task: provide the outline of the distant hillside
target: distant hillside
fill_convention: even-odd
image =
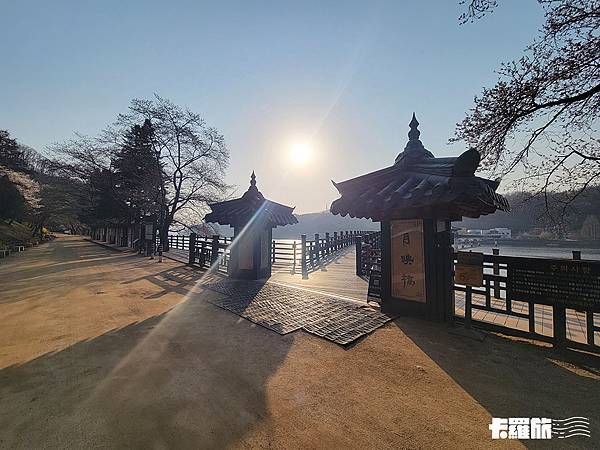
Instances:
[[[306,234],[309,238],[314,237],[314,233],[319,233],[324,236],[324,232],[329,232],[332,236],[334,231],[349,231],[354,230],[358,231],[365,230],[379,230],[379,223],[375,223],[368,219],[359,219],[334,215],[327,211],[303,214],[297,214],[298,224],[275,228],[272,236],[276,239],[299,239],[301,234]],[[233,232],[232,228],[220,225],[219,230],[220,234],[227,236],[232,236]]]
[[[600,187],[593,186],[580,196],[570,192],[560,194],[556,193],[549,195],[548,201],[549,209],[554,218],[550,217],[547,210],[544,195],[533,196],[527,193],[510,193],[505,195],[511,206],[510,213],[499,212],[476,219],[465,218],[462,222],[453,222],[453,226],[460,227],[486,229],[500,227],[507,227],[512,229],[513,235],[523,233],[536,228],[552,231],[556,228],[556,222],[564,213],[563,224],[565,234],[571,233],[575,235],[579,234],[585,221],[589,217],[600,217]],[[569,202],[564,200],[575,199]]]

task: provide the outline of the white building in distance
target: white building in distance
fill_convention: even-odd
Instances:
[[[484,237],[490,239],[512,239],[512,232],[510,228],[502,227],[484,230],[482,229],[462,229],[458,231],[458,237]]]

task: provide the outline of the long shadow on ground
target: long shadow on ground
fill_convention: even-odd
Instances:
[[[564,448],[566,444],[582,448],[600,448],[600,356],[571,351],[557,351],[549,347],[489,333],[482,342],[448,333],[449,328],[420,320],[402,318],[394,322],[410,339],[494,417],[543,417],[560,419],[575,416],[583,416],[590,419],[592,438],[573,438],[566,440],[555,439],[550,442],[522,441],[529,447],[547,447],[551,445]]]
[[[192,298],[163,315],[110,332],[88,341],[78,343],[62,351],[45,355],[20,366],[13,366],[0,371],[0,447],[13,448],[70,447],[137,448],[202,448],[225,447],[239,440],[267,415],[266,384],[285,358],[294,338],[290,335],[273,338],[273,333],[209,304],[201,298]]]

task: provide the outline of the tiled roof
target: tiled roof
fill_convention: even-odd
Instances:
[[[408,143],[405,149],[397,158],[393,166],[335,184],[342,197],[333,202],[330,209],[332,213],[357,217],[370,218],[376,221],[394,218],[436,217],[457,220],[464,216],[474,218],[500,210],[509,211],[510,207],[505,198],[495,192],[500,182],[474,176],[480,160],[480,154],[472,148],[458,157],[450,158],[436,158],[424,148],[419,138],[418,123],[413,115]]]
[[[212,211],[206,215],[204,221],[209,222],[218,223],[222,225],[232,225],[236,226],[245,224],[255,215],[263,220],[267,221],[273,226],[281,226],[290,224],[294,224],[298,222],[293,213],[294,208],[265,199],[256,186],[255,176],[253,171],[249,189],[239,198],[209,205]]]

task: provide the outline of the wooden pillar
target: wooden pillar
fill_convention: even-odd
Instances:
[[[586,311],[586,325],[587,343],[590,345],[595,345],[594,332],[595,334],[594,325],[594,313],[591,311]],[[573,260],[581,260],[581,251],[577,250],[573,250],[572,253]]]
[[[466,286],[465,297],[465,316],[464,325],[466,329],[470,329],[471,327],[472,313],[472,287],[470,286]]]
[[[212,236],[211,255],[211,266],[218,260],[219,248],[219,235],[214,235]]]
[[[272,263],[275,263],[276,259],[276,245],[275,240],[272,240],[272,256]]]
[[[553,345],[556,347],[563,347],[566,342],[566,308],[561,305],[553,305],[553,335],[554,341]],[[580,251],[573,251],[573,259],[575,260],[580,259]]]
[[[326,247],[325,251],[328,256],[330,253],[330,239],[329,232],[326,232],[325,236],[326,244],[325,242]]]
[[[361,276],[363,275],[362,265],[362,240],[361,236],[356,236],[355,238],[356,254],[356,275]]]
[[[192,265],[193,264],[195,263],[195,254],[196,240],[197,236],[196,233],[191,233],[189,237],[189,247],[188,264]]]
[[[139,230],[138,249],[138,254],[142,254],[144,250],[145,236],[145,232],[144,225],[145,224],[141,223],[139,225],[140,229]]]
[[[500,283],[496,278],[494,281],[494,298],[499,299],[501,298],[500,291]],[[493,267],[493,275],[498,275],[500,274],[498,261],[494,260]],[[494,256],[498,256],[499,254],[499,250],[498,248],[494,248],[493,247],[492,252]]]
[[[321,254],[320,247],[319,233],[315,233],[314,237],[315,247],[315,252],[317,264],[319,262],[321,257],[320,252]]]
[[[335,252],[338,248],[338,233],[336,232],[334,232],[333,237],[333,251]]]
[[[302,278],[307,280],[308,276],[307,264],[306,253],[306,234],[302,234],[301,237],[301,262]]]
[[[297,249],[297,245],[296,241],[293,241],[293,245],[292,249],[293,253],[293,261],[292,274],[295,274],[296,270],[296,262],[297,258],[296,255]]]

